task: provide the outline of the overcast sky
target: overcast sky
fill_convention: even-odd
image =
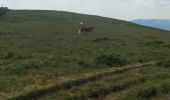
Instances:
[[[69,11],[87,14],[99,15],[103,16],[110,17],[118,19],[128,20],[145,18],[150,19],[170,19],[170,0],[0,0],[0,3],[4,5],[5,6],[7,6],[12,9],[31,9],[58,10]]]

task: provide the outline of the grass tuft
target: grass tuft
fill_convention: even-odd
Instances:
[[[163,60],[157,63],[158,66],[162,66],[168,68],[170,68],[170,60]]]
[[[117,56],[111,55],[102,55],[96,58],[96,65],[105,65],[110,67],[115,66],[120,66],[128,64],[128,61]]]

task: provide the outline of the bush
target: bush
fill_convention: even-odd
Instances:
[[[86,67],[90,67],[91,65],[83,60],[80,60],[78,63],[79,66]]]
[[[170,81],[168,80],[169,81],[165,81],[167,80],[163,81],[160,87],[161,90],[159,90],[163,93],[168,93],[170,90]]]
[[[0,84],[0,92],[5,91],[6,87],[3,82],[0,82],[1,86]]]
[[[91,41],[93,42],[97,42],[104,41],[108,41],[113,40],[105,37],[102,38],[98,38],[94,40]]]
[[[7,7],[0,7],[0,16],[5,14],[10,11]]]
[[[167,68],[170,67],[170,60],[163,60],[157,63],[158,66],[162,66]]]
[[[0,60],[7,60],[11,59],[14,60],[18,59],[22,60],[23,59],[27,59],[32,57],[30,54],[26,53],[22,53],[10,52],[6,52],[4,53],[0,53]]]
[[[150,46],[157,47],[164,43],[165,42],[161,41],[156,40],[151,42],[146,43],[147,46]]]
[[[0,53],[0,59],[2,60],[6,60],[11,58],[15,56],[15,53],[13,52],[9,52],[7,53]]]
[[[5,70],[6,73],[7,71],[7,74],[22,74],[26,73],[30,70],[36,70],[40,69],[41,65],[42,65],[41,62],[28,62],[30,63],[25,63],[15,64],[8,66]]]
[[[125,60],[119,57],[115,57],[114,55],[102,55],[96,58],[96,64],[99,65],[113,66],[119,66],[128,64],[129,63]]]
[[[145,98],[149,98],[158,94],[158,89],[154,86],[148,86],[150,87],[145,87],[142,89],[138,91],[137,96],[140,97]]]

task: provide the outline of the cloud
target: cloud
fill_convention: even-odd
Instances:
[[[170,6],[170,0],[125,0],[127,1],[123,0],[120,0],[121,2],[129,6],[133,5],[136,6]]]
[[[170,6],[170,0],[154,0],[154,4],[158,6]]]
[[[170,14],[168,13],[170,8],[170,0],[0,0],[0,4],[4,4],[4,6],[7,6],[12,9],[38,9],[57,10],[61,10],[76,12],[81,13],[98,15],[115,18],[120,19],[126,19],[145,18],[170,18]]]

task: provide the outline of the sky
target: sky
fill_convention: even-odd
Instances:
[[[98,15],[108,17],[125,20],[142,19],[170,19],[170,12],[169,14],[170,8],[170,0],[0,0],[0,4],[4,5],[2,6],[7,6],[11,9],[33,9],[38,10],[36,9],[45,10],[58,10],[74,12],[86,14]]]

